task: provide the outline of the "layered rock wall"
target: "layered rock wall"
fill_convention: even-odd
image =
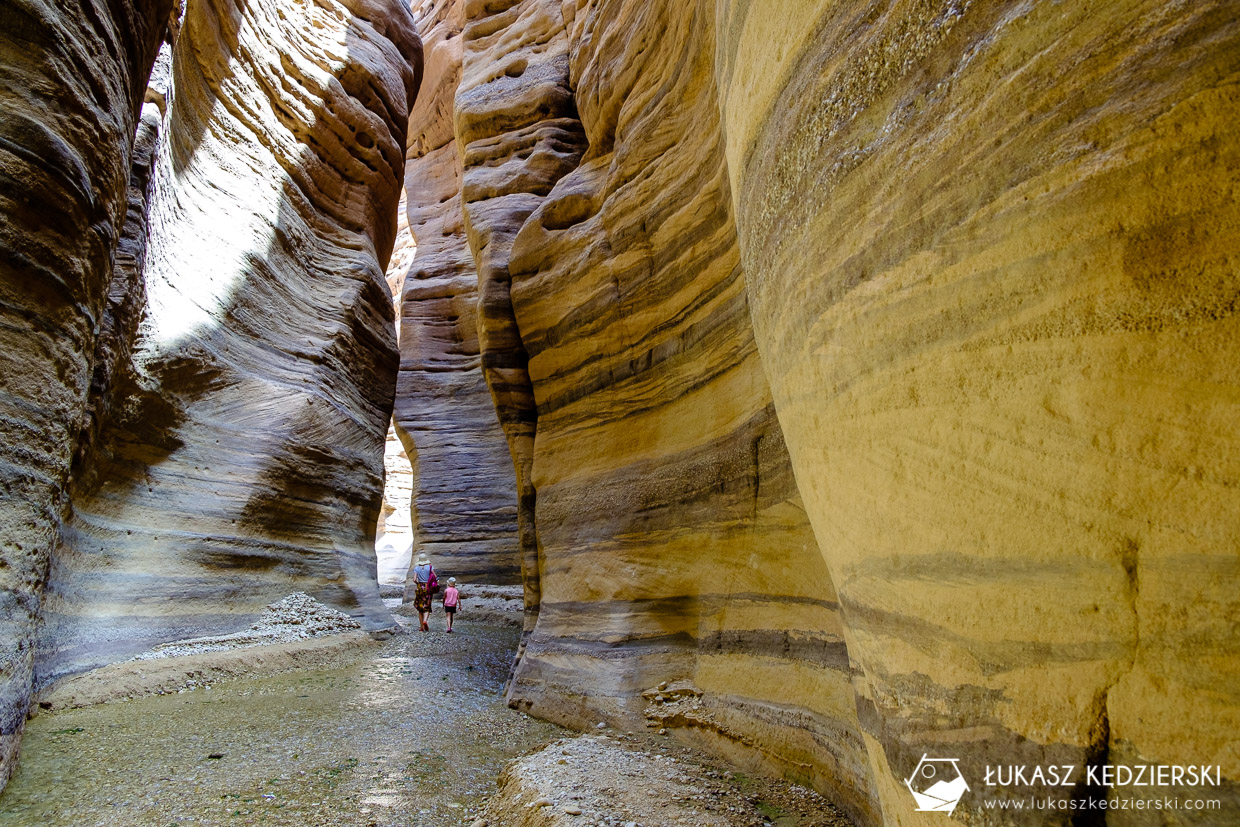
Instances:
[[[491,3],[480,0],[460,0],[465,11],[462,76],[455,96],[454,131],[464,165],[462,199],[467,235],[478,278],[478,328],[483,370],[514,465],[518,498],[518,542],[526,602],[526,619],[522,645],[535,626],[540,605],[540,553],[535,521],[535,490],[531,474],[537,413],[527,365],[529,359],[516,322],[510,293],[511,281],[508,265],[512,244],[518,230],[556,182],[578,164],[586,144],[568,80],[568,42],[558,1],[548,0]]]
[[[416,88],[419,48],[409,15],[398,2],[342,2],[292,8],[271,0],[238,6],[227,0],[189,2],[172,57],[173,80],[155,172],[144,266],[145,298],[139,341],[117,381],[126,384],[73,495],[73,516],[53,565],[46,608],[41,682],[116,658],[160,640],[243,627],[264,605],[292,591],[304,591],[359,616],[371,628],[391,624],[375,590],[374,534],[382,485],[382,452],[396,369],[390,301],[382,278],[395,231],[407,114]]]
[[[457,97],[457,132],[465,153],[465,206],[483,288],[484,364],[496,364],[491,385],[534,500],[538,612],[510,689],[511,702],[542,716],[581,726],[603,717],[642,727],[648,710],[641,692],[665,681],[689,681],[700,696],[693,706],[650,710],[651,717],[743,762],[776,768],[827,789],[862,818],[872,814],[868,773],[834,591],[801,505],[751,331],[714,94],[713,11],[709,6],[638,3],[525,3],[473,5],[466,29],[465,77]]]
[[[1209,762],[1238,777],[1227,734],[1237,731],[1235,603],[1225,585],[1236,579],[1235,364],[1235,138],[1236,25],[1225,4],[831,3],[524,2],[467,3],[463,81],[457,94],[456,133],[464,155],[465,213],[480,279],[483,363],[518,466],[527,588],[527,645],[512,686],[513,703],[576,725],[600,714],[636,720],[641,688],[658,677],[686,679],[645,714],[694,732],[737,757],[753,747],[775,765],[810,778],[862,820],[907,824],[924,819],[902,783],[924,753],[959,755],[968,778],[990,763]],[[975,796],[960,808],[970,821],[1003,821]],[[1235,786],[1216,791],[1235,812]]]
[[[426,552],[442,576],[454,575],[468,581],[507,584],[520,582],[520,564],[517,540],[517,503],[513,464],[482,372],[478,325],[478,280],[465,236],[461,205],[462,168],[452,129],[453,100],[460,77],[464,12],[461,2],[427,2],[416,3],[413,10],[426,49],[427,67],[417,105],[411,114],[406,166],[407,220],[417,251],[405,275],[400,296],[400,366],[394,419],[413,466],[414,557]]]
[[[88,427],[87,402],[92,376],[92,360],[106,305],[118,235],[125,220],[131,148],[146,81],[172,7],[172,0],[90,0],[72,7],[5,0],[0,8],[0,198],[0,535],[0,642],[0,785],[8,779],[24,723],[32,682],[35,626],[50,558],[60,530],[65,491],[81,430]]]
[[[1236,818],[1240,717],[1239,556],[1238,261],[1237,138],[1240,29],[1231,3],[1117,3],[721,3],[718,67],[730,175],[756,335],[807,510],[844,608],[849,649],[862,674],[859,707],[885,822],[921,823],[902,781],[926,753],[959,756],[966,778],[980,777],[984,764],[1201,763],[1222,766],[1225,788],[1207,790]],[[972,795],[960,805],[969,820],[993,821]],[[1138,821],[1120,810],[1107,823]]]
[[[902,783],[923,754],[955,756],[970,780],[992,764],[1182,763],[1221,766],[1224,821],[1240,813],[1234,733],[1240,731],[1238,561],[1237,303],[1240,29],[1230,3],[779,0],[419,0],[413,10],[433,56],[420,106],[405,129],[419,67],[413,18],[398,0],[191,0],[172,60],[174,82],[137,115],[169,4],[117,0],[72,14],[0,0],[0,175],[0,443],[3,447],[0,768],[9,768],[31,689],[36,618],[46,617],[38,673],[43,681],[188,632],[231,630],[294,587],[383,625],[371,556],[390,403],[416,479],[414,532],[445,573],[491,579],[522,571],[528,612],[511,702],[561,722],[664,726],[734,758],[814,783],[863,823],[929,824]],[[383,285],[402,184],[409,243]],[[971,823],[1004,823],[975,789],[956,813]],[[389,302],[400,289],[400,388]],[[1046,810],[1020,822],[1067,820]]]

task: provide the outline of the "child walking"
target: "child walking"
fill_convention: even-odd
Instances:
[[[447,619],[447,627],[446,631],[450,634],[453,630],[453,622],[454,616],[460,605],[460,601],[459,592],[456,586],[456,578],[451,576],[448,580],[448,585],[444,593],[443,603]]]

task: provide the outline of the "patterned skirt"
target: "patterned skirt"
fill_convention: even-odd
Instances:
[[[432,611],[432,598],[426,583],[418,582],[416,586],[414,601],[415,610],[419,612],[428,612]]]

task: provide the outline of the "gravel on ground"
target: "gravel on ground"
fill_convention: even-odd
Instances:
[[[824,798],[808,788],[780,780],[743,774],[676,742],[672,737],[618,733],[563,738],[540,750],[509,763],[499,778],[500,790],[472,827],[764,827],[851,827],[852,822]]]
[[[148,660],[214,652],[250,646],[285,643],[360,629],[361,624],[348,615],[325,605],[304,593],[296,592],[266,607],[257,621],[246,630],[230,634],[189,639],[162,644],[136,656],[134,660]]]

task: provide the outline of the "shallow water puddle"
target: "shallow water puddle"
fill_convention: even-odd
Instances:
[[[507,759],[560,737],[564,731],[506,708],[501,693],[517,643],[518,629],[459,623],[455,634],[410,632],[370,650],[370,656],[341,667],[222,682],[204,689],[41,715],[28,724],[19,767],[0,801],[0,825],[175,825],[179,824],[354,825],[405,825],[409,827],[468,824],[495,787],[495,778]]]

